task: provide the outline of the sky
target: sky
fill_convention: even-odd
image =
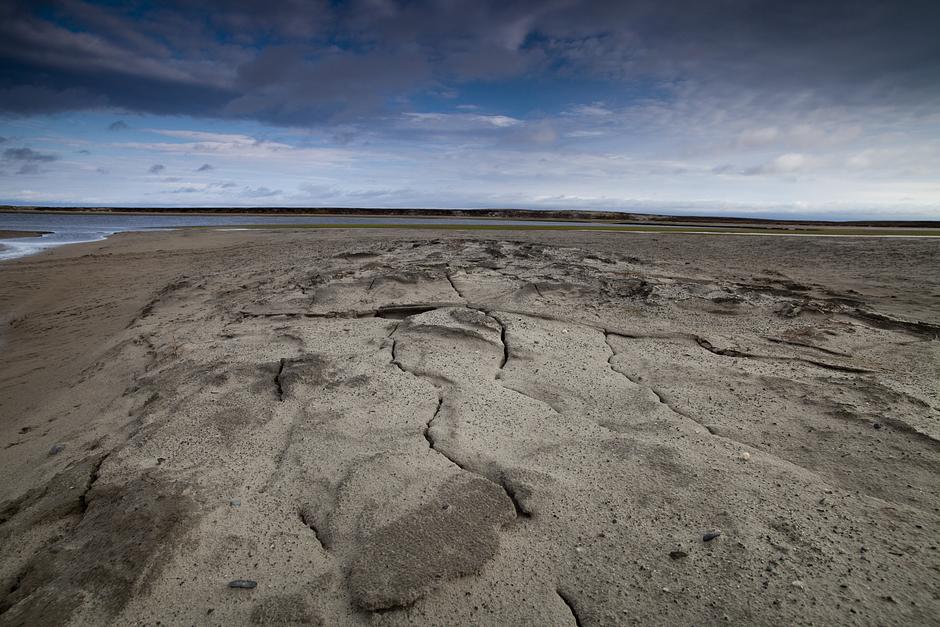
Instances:
[[[167,206],[278,206],[598,209],[677,214],[755,215],[769,217],[940,219],[940,3],[935,0],[767,0],[513,1],[509,0],[199,1],[3,0],[0,4],[0,204]]]

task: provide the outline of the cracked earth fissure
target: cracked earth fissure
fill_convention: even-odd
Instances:
[[[846,358],[852,358],[851,354],[818,346],[810,343],[768,336],[765,336],[764,339],[775,344],[781,344],[805,348],[821,352],[828,355]]]
[[[279,361],[278,369],[274,377],[274,382],[278,401],[284,401],[284,393],[282,381],[282,377],[287,360],[282,357]]]
[[[465,300],[465,298],[461,291],[459,290],[454,281],[451,274],[447,273],[445,276],[453,290],[461,300]]]
[[[88,498],[90,493],[94,487],[99,478],[101,468],[111,453],[107,453],[98,460],[93,467],[85,488],[79,498],[80,506],[80,513],[83,515],[87,511],[89,504]]]
[[[495,479],[486,473],[470,467],[459,462],[440,448],[437,441],[431,433],[432,428],[444,405],[445,393],[443,386],[435,383],[432,377],[409,370],[399,361],[396,350],[397,340],[392,337],[392,362],[399,370],[416,378],[428,380],[437,392],[437,404],[431,416],[425,424],[422,435],[427,442],[430,450],[434,451],[460,470],[476,475],[498,486],[506,495],[512,504],[519,517],[529,518],[529,513],[519,502],[514,490],[509,485],[502,475]],[[390,337],[399,329],[397,325],[390,335]]]
[[[486,311],[482,309],[476,309],[494,321],[499,326],[500,332],[499,336],[503,351],[503,354],[499,365],[498,370],[502,371],[506,366],[510,357],[510,349],[507,337],[507,332],[506,325],[495,315],[499,312]],[[498,373],[496,378],[499,378]]]
[[[870,374],[876,372],[870,369],[824,362],[809,358],[792,356],[761,355],[745,352],[730,348],[717,348],[706,339],[695,334],[694,339],[699,346],[705,350],[719,356],[760,360],[802,362],[824,369],[847,373],[860,374]]]
[[[390,349],[391,359],[390,363],[403,373],[413,374],[408,371],[403,367],[398,359],[397,348],[398,343],[396,339],[390,335],[391,341]]]
[[[439,389],[438,402],[433,414],[426,423],[423,432],[423,436],[428,443],[430,449],[440,454],[446,458],[452,463],[463,469],[463,466],[436,448],[434,438],[430,435],[430,431],[436,418],[439,414],[443,405],[444,399],[443,395]]]
[[[629,339],[635,339],[628,336],[611,332],[603,331],[603,335],[606,343],[611,353],[607,360],[608,367],[614,372],[620,375],[633,384],[646,388],[652,393],[656,400],[671,412],[695,423],[706,430],[710,435],[716,435],[712,428],[704,424],[686,412],[676,407],[667,397],[662,391],[651,385],[646,384],[629,376],[627,373],[615,367],[612,361],[617,354],[609,338],[612,335]]]
[[[582,627],[582,623],[577,611],[574,603],[570,597],[559,590],[556,593],[568,609],[570,612],[576,627]]]
[[[301,508],[298,512],[298,515],[302,523],[313,532],[314,537],[317,542],[325,552],[329,549],[321,537],[315,522],[305,509]]]
[[[612,361],[617,354],[609,339],[608,335],[620,335],[613,333],[604,333],[605,341],[611,353],[607,361],[611,370],[619,374],[632,383],[648,388],[658,400],[662,404],[672,412],[693,422],[707,431],[712,437],[729,442],[769,457],[784,465],[791,466],[814,475],[819,476],[816,471],[763,449],[754,446],[748,443],[717,433],[711,426],[707,425],[693,415],[677,408],[661,390],[651,385],[635,380],[623,371],[616,368]],[[930,436],[912,429],[908,426],[886,418],[885,421],[895,427],[907,431],[914,435],[929,440],[933,440],[932,444],[937,442]],[[920,512],[918,508],[893,502],[864,492],[865,497],[889,503],[893,506],[909,507]],[[822,480],[827,480],[820,476]]]

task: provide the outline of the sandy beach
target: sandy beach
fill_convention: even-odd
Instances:
[[[939,240],[711,236],[646,233],[280,229],[127,233],[0,264],[0,624],[541,624],[930,624],[940,613],[940,246]]]

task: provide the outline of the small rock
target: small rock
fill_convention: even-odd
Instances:
[[[64,444],[54,444],[49,451],[49,455],[56,455],[66,448]]]
[[[803,582],[799,580],[795,580],[791,582],[791,586],[792,586],[801,590],[803,590],[805,587]]]
[[[257,586],[257,582],[252,580],[241,580],[240,579],[229,582],[228,586],[229,588],[244,589],[252,589]]]
[[[676,560],[684,558],[688,556],[686,552],[679,550],[675,550],[671,552],[670,551],[669,555],[671,559]]]
[[[740,454],[739,458],[743,461],[748,461],[751,457],[751,456],[749,452],[744,452]]]
[[[873,423],[873,428],[877,430],[877,429],[881,429],[882,425],[881,424],[876,422],[877,423]]]
[[[232,507],[236,507],[236,508],[241,506],[241,501],[238,499],[233,499],[231,500],[230,501],[230,506]]]
[[[708,542],[714,539],[719,537],[722,533],[719,531],[713,531],[703,534],[703,542]]]

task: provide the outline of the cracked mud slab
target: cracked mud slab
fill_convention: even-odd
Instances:
[[[369,232],[332,231],[129,234],[1,265],[4,362],[0,367],[0,624],[648,624],[930,624],[940,610],[940,251],[933,241],[707,237],[635,234]],[[255,588],[229,588],[234,579],[258,582]]]

